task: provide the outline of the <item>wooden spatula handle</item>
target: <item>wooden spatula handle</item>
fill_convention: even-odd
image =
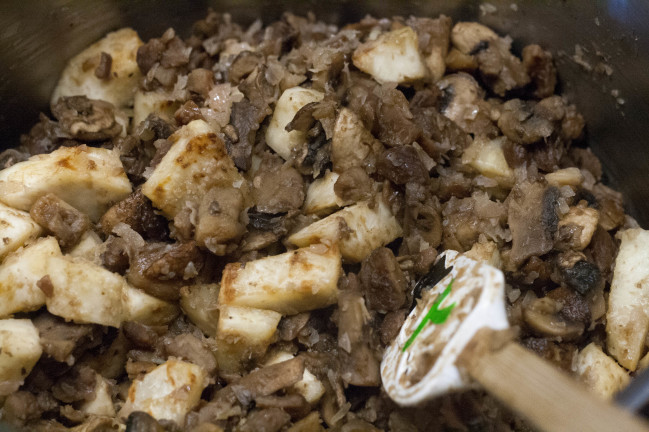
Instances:
[[[623,431],[628,432],[649,432],[649,425],[626,411],[593,395],[568,376],[534,354],[514,342],[509,342],[499,350],[478,354],[469,362],[462,362],[462,367],[491,394],[507,406],[525,418],[539,430],[550,432],[578,431],[601,432]]]

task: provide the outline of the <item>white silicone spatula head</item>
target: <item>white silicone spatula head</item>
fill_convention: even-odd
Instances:
[[[401,406],[413,405],[442,394],[472,386],[471,380],[456,367],[457,358],[479,330],[486,327],[495,330],[507,329],[508,325],[504,302],[504,276],[500,270],[466,257],[454,251],[445,251],[437,260],[444,260],[446,269],[452,267],[451,272],[430,289],[424,290],[421,298],[404,323],[398,336],[386,350],[381,366],[383,384],[390,397]]]
[[[469,387],[475,382],[505,405],[525,418],[538,430],[549,432],[579,431],[606,432],[614,431],[637,432],[648,432],[649,428],[646,423],[621,409],[591,394],[579,384],[550,364],[514,342],[497,341],[498,332],[509,328],[504,305],[504,276],[500,271],[486,264],[480,263],[452,251],[448,251],[440,256],[446,269],[453,268],[433,288],[424,291],[422,297],[405,322],[398,336],[385,353],[381,368],[383,383],[390,397],[400,405],[414,405],[436,396]]]

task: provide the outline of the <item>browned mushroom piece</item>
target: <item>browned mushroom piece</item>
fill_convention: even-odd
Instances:
[[[490,110],[490,105],[484,100],[485,96],[485,91],[478,83],[475,78],[465,72],[462,72],[446,76],[436,84],[442,93],[439,110],[448,118],[454,122],[466,132],[471,133],[477,133],[491,136],[497,134],[497,128],[492,122]]]
[[[90,222],[88,216],[70,205],[55,195],[50,193],[39,198],[32,206],[30,210],[30,214],[34,220],[57,238],[61,247],[66,248],[72,247],[78,243],[83,235],[90,226]]]
[[[584,331],[584,323],[572,321],[566,319],[560,313],[564,304],[549,297],[543,297],[533,301],[523,309],[523,317],[526,324],[534,331],[543,336],[555,338],[562,340],[572,340],[576,339],[582,335]]]
[[[224,255],[226,251],[226,243],[237,239],[244,234],[245,228],[240,219],[244,204],[244,197],[239,189],[232,187],[227,188],[217,187],[209,191],[202,199],[198,211],[198,221],[195,233],[195,238],[198,243],[217,255]]]
[[[119,114],[111,103],[105,101],[88,99],[86,96],[61,97],[58,102],[52,106],[52,113],[63,129],[73,138],[85,141],[103,141],[117,136],[122,132],[124,128],[115,118]]]
[[[173,244],[155,243],[149,244],[130,257],[130,267],[126,277],[130,283],[155,297],[167,300],[177,300],[180,296],[180,288],[184,285],[190,284],[198,275],[204,264],[204,259],[203,255],[194,242]]]

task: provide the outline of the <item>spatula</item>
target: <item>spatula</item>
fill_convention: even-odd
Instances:
[[[381,366],[381,374],[384,386],[390,397],[400,405],[411,406],[449,392],[480,386],[540,430],[551,432],[567,431],[626,432],[649,431],[649,425],[632,414],[593,395],[567,375],[513,341],[515,333],[509,326],[505,310],[504,291],[504,277],[501,271],[487,264],[478,262],[454,251],[446,251],[439,257],[448,273],[431,289],[423,290],[421,298],[405,321],[398,336],[386,350]]]

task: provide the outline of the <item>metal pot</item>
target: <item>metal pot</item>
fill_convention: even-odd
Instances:
[[[646,178],[649,168],[649,99],[649,28],[645,24],[649,16],[649,2],[642,0],[492,0],[483,3],[475,0],[424,1],[332,0],[325,2],[313,0],[224,0],[220,1],[198,0],[51,0],[3,1],[0,12],[0,149],[18,145],[20,133],[25,133],[38,119],[38,112],[47,112],[49,97],[66,62],[70,57],[109,31],[126,26],[136,29],[143,40],[161,35],[167,27],[174,27],[181,35],[187,35],[193,22],[203,17],[209,6],[220,12],[230,12],[237,22],[249,23],[258,18],[267,23],[280,17],[284,10],[302,14],[312,11],[322,20],[341,24],[361,19],[366,14],[377,16],[409,15],[436,16],[443,13],[457,20],[477,20],[513,37],[515,51],[532,41],[553,50],[559,71],[561,92],[577,105],[587,121],[588,142],[602,161],[608,183],[624,194],[628,212],[645,227],[649,227],[649,183]]]

